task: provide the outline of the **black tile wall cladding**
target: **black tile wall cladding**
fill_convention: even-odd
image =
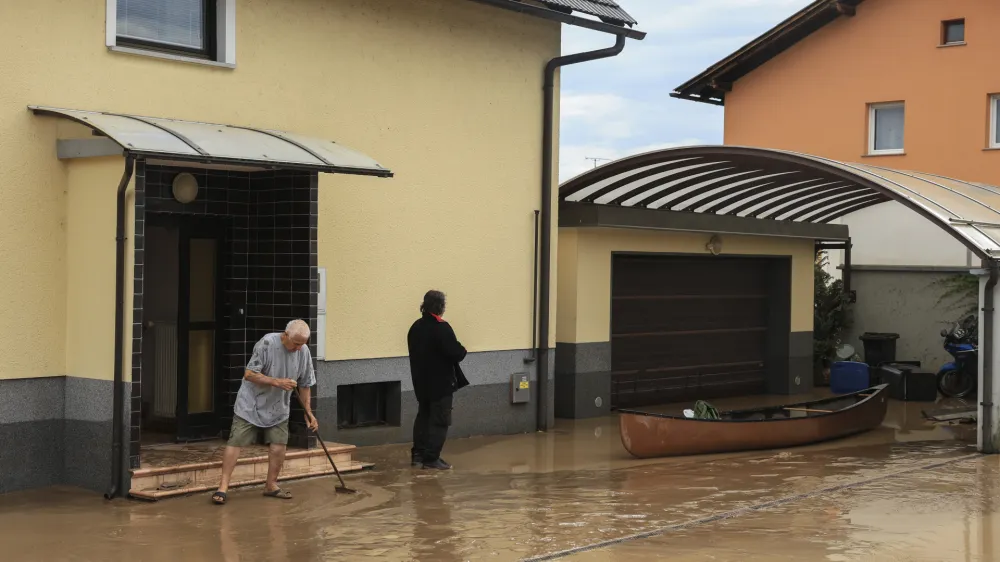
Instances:
[[[141,409],[142,291],[144,258],[144,223],[149,213],[212,216],[226,223],[226,233],[223,281],[226,302],[225,341],[220,342],[224,357],[225,392],[216,398],[216,408],[224,414],[220,426],[227,435],[233,407],[246,365],[256,342],[267,333],[283,330],[288,321],[303,317],[314,329],[316,325],[318,288],[317,245],[318,179],[317,173],[288,171],[242,172],[160,167],[138,162],[136,166],[135,227],[135,283],[134,292],[130,466],[138,468]],[[197,200],[182,205],[173,198],[171,185],[175,176],[183,172],[194,174],[200,187]],[[313,446],[315,439],[308,436],[301,409],[293,403],[289,445],[300,447]],[[244,305],[246,318],[232,317],[233,306]],[[314,338],[309,344],[314,357],[316,351]],[[313,409],[316,405],[316,392],[312,392]]]

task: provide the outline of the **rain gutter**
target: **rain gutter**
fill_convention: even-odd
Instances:
[[[616,56],[621,53],[632,30],[619,28],[614,46],[602,49],[553,58],[546,64],[544,78],[544,98],[542,156],[541,250],[540,263],[541,275],[539,305],[538,348],[534,351],[538,361],[537,370],[538,398],[536,416],[536,427],[538,431],[547,431],[549,427],[549,381],[550,377],[549,348],[552,246],[554,150],[553,144],[555,127],[554,119],[555,95],[555,74],[561,67]]]

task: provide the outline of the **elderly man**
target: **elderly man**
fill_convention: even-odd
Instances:
[[[312,430],[318,429],[318,423],[311,410],[310,400],[311,388],[316,383],[311,354],[307,345],[310,335],[310,327],[303,320],[294,320],[288,324],[284,332],[265,335],[255,346],[236,399],[230,437],[225,451],[220,486],[211,499],[218,504],[225,504],[231,477],[239,458],[240,448],[254,444],[259,434],[263,434],[264,441],[269,447],[269,463],[264,496],[282,499],[291,499],[291,493],[278,487],[277,481],[286,453],[291,396],[296,387],[305,406],[305,416],[308,427]]]

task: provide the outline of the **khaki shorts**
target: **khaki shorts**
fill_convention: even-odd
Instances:
[[[273,444],[286,445],[288,441],[288,419],[275,426],[267,428],[260,428],[239,417],[234,415],[228,442],[228,446],[241,447],[251,446],[257,443],[257,438],[259,433],[263,433],[264,443]]]

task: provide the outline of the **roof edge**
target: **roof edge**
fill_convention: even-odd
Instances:
[[[717,105],[724,105],[726,93],[730,91],[733,83],[820,29],[843,16],[854,16],[856,7],[865,0],[816,0],[745,45],[673,90],[669,97]]]
[[[623,26],[583,17],[537,5],[525,3],[518,0],[471,0],[471,1],[509,11],[513,11],[548,20],[615,35],[622,35],[633,40],[642,40],[647,36],[646,32]]]

